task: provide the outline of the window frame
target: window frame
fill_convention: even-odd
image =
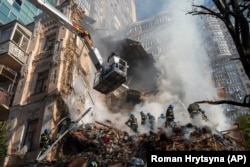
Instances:
[[[14,28],[11,38],[11,42],[12,40],[19,48],[25,52],[27,51],[29,44],[30,40],[30,36],[28,35],[23,31],[21,29],[18,25],[16,28]],[[17,32],[22,36],[18,37],[20,38],[18,42],[14,40],[15,35]],[[25,45],[23,45],[24,41],[25,39],[27,42],[27,44]]]
[[[47,89],[49,78],[49,69],[48,69],[46,70],[45,70],[41,72],[40,72],[37,74],[36,85],[34,90],[34,94],[38,94],[43,92]]]
[[[37,145],[36,144],[36,140],[35,140],[37,136],[37,131],[39,123],[39,119],[34,119],[32,120],[28,120],[27,123],[27,129],[26,127],[25,132],[26,130],[23,144],[23,146],[27,145],[28,149],[28,151],[32,151],[36,149]]]

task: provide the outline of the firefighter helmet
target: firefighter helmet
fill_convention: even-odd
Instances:
[[[47,130],[46,128],[44,131],[45,134],[48,134],[49,132],[48,128]]]
[[[172,105],[171,103],[169,106],[170,109],[173,109],[174,107],[173,103]]]

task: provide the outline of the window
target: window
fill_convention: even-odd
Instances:
[[[29,120],[27,127],[25,138],[24,143],[25,146],[26,144],[29,150],[30,151],[34,150],[36,146],[35,145],[35,141],[38,125],[38,119],[30,121]]]
[[[22,0],[15,0],[17,4],[21,6],[22,4]]]
[[[18,11],[20,11],[21,10],[22,0],[15,0],[15,1],[12,6]]]
[[[7,29],[2,31],[0,35],[0,43],[8,41],[10,39],[11,35],[13,29],[11,28],[12,29]]]
[[[35,94],[38,93],[44,92],[46,90],[48,83],[48,78],[49,70],[46,70],[46,71],[39,73],[38,76],[35,90]]]
[[[20,33],[18,30],[16,30],[12,39],[17,45],[20,45],[22,37],[21,31]]]
[[[12,41],[18,45],[16,46],[18,46],[24,51],[26,51],[29,43],[29,36],[27,35],[18,28],[17,28],[14,33],[13,38],[12,36]]]
[[[23,37],[23,40],[20,46],[25,52],[28,46],[29,40],[25,37]]]
[[[56,37],[56,34],[54,34],[46,36],[46,39],[43,50],[46,51],[53,49]]]

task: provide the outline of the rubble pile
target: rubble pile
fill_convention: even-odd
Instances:
[[[246,148],[238,143],[234,138],[230,132],[222,133],[208,127],[203,127],[199,128],[192,125],[191,123],[184,126],[163,128],[156,133],[152,131],[143,134],[135,133],[130,134],[125,131],[119,130],[109,125],[98,122],[87,124],[83,127],[73,132],[71,132],[56,146],[61,150],[55,155],[55,163],[72,164],[79,162],[89,164],[92,160],[101,166],[125,166],[136,161],[141,164],[141,166],[145,165],[147,158],[147,152],[152,151],[235,151],[246,150]]]

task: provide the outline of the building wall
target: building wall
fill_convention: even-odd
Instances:
[[[218,19],[211,17],[203,17],[204,24],[204,28],[208,31],[207,38],[207,50],[211,60],[211,66],[213,70],[213,78],[215,86],[218,90],[225,89],[225,99],[230,100],[238,101],[239,102],[243,102],[244,97],[250,92],[250,82],[245,73],[242,66],[241,62],[238,60],[232,60],[238,58],[239,56],[236,49],[233,41],[224,24]],[[226,111],[229,116],[235,119],[239,113],[245,113],[249,112],[244,108],[240,108],[232,105],[226,105]]]
[[[119,29],[136,21],[135,3],[134,0],[112,0],[108,1],[98,0],[88,0],[81,2],[90,5],[89,15],[88,16],[94,19],[96,22],[93,26],[96,30],[101,30],[103,34],[109,34],[113,32],[115,30]]]
[[[157,15],[142,21],[131,24],[115,32],[109,37],[114,40],[119,40],[127,38],[140,42],[140,43],[147,52],[152,54],[156,57],[163,54],[165,49],[169,39],[164,39],[158,34],[162,34],[172,22],[171,17],[168,12],[164,12],[157,14]]]
[[[4,24],[5,24],[14,20],[18,20],[19,21],[23,24],[25,25],[30,23],[34,21],[34,19],[32,18],[42,12],[39,10],[34,6],[27,1],[29,0],[1,0],[0,3],[0,22]]]
[[[33,33],[29,50],[29,59],[22,71],[21,76],[10,112],[10,119],[13,123],[13,128],[10,132],[10,137],[8,151],[9,157],[7,157],[5,162],[6,166],[21,165],[27,164],[26,159],[31,159],[35,160],[40,150],[39,146],[40,136],[44,129],[51,129],[51,139],[55,138],[57,130],[55,128],[57,124],[63,117],[68,116],[74,121],[88,108],[93,105],[91,99],[92,92],[88,90],[93,86],[89,81],[94,73],[92,72],[93,66],[85,46],[80,39],[62,26],[55,20],[42,13],[35,20]],[[68,4],[64,4],[62,7],[64,13],[70,17],[76,16],[66,8]],[[53,155],[53,151],[48,157],[48,159]],[[34,132],[31,130],[36,129]]]

